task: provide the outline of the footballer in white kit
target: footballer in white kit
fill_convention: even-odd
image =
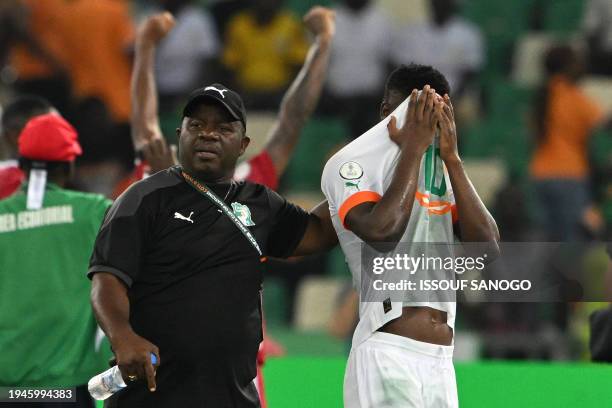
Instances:
[[[495,223],[475,192],[458,159],[454,129],[450,99],[436,94],[427,84],[431,84],[444,94],[448,93],[448,84],[442,75],[432,67],[413,65],[401,67],[392,73],[387,83],[381,113],[382,121],[338,152],[327,162],[322,177],[322,189],[328,201],[332,222],[352,273],[355,287],[361,289],[361,249],[364,241],[392,239],[403,243],[453,243],[455,239],[455,222],[461,231],[462,239],[466,228],[469,241],[497,242],[499,238]],[[458,403],[455,375],[452,363],[452,335],[454,327],[456,303],[433,299],[414,301],[393,302],[364,301],[368,296],[362,292],[359,313],[360,319],[354,334],[344,382],[344,405],[349,408],[410,407],[457,407]],[[415,310],[441,311],[446,319],[433,330],[447,330],[448,339],[427,341],[429,337],[413,336],[408,314]],[[416,126],[410,120],[419,116],[429,121],[429,135],[421,138],[415,151],[408,142],[401,145],[390,135],[404,132],[402,140],[410,140]],[[367,228],[381,229],[391,224],[400,234],[368,234]],[[408,330],[386,330],[388,323],[405,319]],[[392,211],[400,211],[397,222],[387,220]],[[448,171],[444,161],[452,162],[452,174]],[[456,204],[453,187],[461,191]],[[366,217],[379,216],[380,220],[361,221]],[[412,178],[395,173],[401,172],[413,172]],[[361,206],[359,218],[350,214]],[[412,89],[424,89],[417,100],[417,92]],[[406,194],[411,194],[409,201],[401,201]]]

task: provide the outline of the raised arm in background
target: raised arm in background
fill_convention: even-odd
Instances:
[[[331,41],[335,32],[335,15],[332,10],[318,6],[313,8],[304,16],[304,23],[315,38],[309,50],[305,63],[283,98],[277,119],[268,136],[264,147],[270,156],[278,175],[283,173],[299,138],[302,128],[315,109],[324,84],[330,55]],[[137,35],[135,59],[132,80],[132,135],[136,151],[141,150],[154,139],[162,151],[169,151],[165,145],[159,125],[157,95],[154,72],[155,52],[158,43],[173,28],[174,20],[170,13],[165,12],[150,16],[141,27]],[[171,158],[170,154],[157,157]],[[155,163],[150,163],[153,171],[162,169],[153,169]]]
[[[149,141],[156,139],[163,139],[158,116],[158,99],[155,77],[155,51],[160,41],[168,34],[175,24],[173,16],[167,12],[163,12],[148,17],[138,30],[135,46],[135,56],[131,82],[131,93],[132,113],[131,126],[133,143],[136,151],[142,150],[143,146]]]
[[[304,22],[309,31],[315,36],[314,41],[309,50],[305,62],[300,71],[283,97],[277,119],[269,133],[264,148],[269,154],[279,175],[283,173],[289,161],[306,121],[310,118],[317,104],[325,81],[331,48],[332,39],[335,33],[335,14],[332,10],[319,6],[315,6],[304,17]]]

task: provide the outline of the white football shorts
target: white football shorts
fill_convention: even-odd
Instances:
[[[442,346],[418,341],[400,336],[382,332],[375,332],[370,338],[351,350],[345,373],[344,386],[344,408],[458,408],[458,400],[455,373],[452,361],[453,346]]]

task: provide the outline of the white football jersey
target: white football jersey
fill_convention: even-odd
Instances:
[[[362,203],[379,201],[391,182],[400,153],[399,147],[389,138],[387,126],[391,116],[396,116],[398,129],[404,124],[406,111],[409,103],[407,98],[392,114],[332,156],[326,164],[322,177],[322,190],[328,201],[333,224],[353,277],[354,286],[360,291],[361,285],[361,249],[363,241],[343,225],[347,213],[354,207]],[[420,160],[419,183],[410,218],[401,242],[438,243],[454,243],[453,222],[456,213],[451,185],[443,162],[439,155],[438,138]],[[360,302],[360,320],[353,338],[353,346],[357,346],[383,325],[401,315],[403,306],[426,306],[447,312],[447,322],[450,327],[454,327],[456,302],[437,302],[433,300],[426,302],[391,302],[391,308],[383,308],[383,302]],[[360,292],[361,299],[369,297]]]

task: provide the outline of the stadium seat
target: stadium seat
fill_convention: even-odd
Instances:
[[[528,27],[530,9],[534,0],[508,1],[503,2],[486,0],[472,0],[464,3],[462,10],[463,15],[480,27],[484,34],[487,53],[487,63],[485,69],[485,77],[493,73],[506,74],[509,69],[514,44],[517,39]]]
[[[328,274],[334,277],[338,277],[350,279],[351,275],[344,253],[339,246],[332,250],[329,254],[326,269]]]
[[[325,199],[324,195],[320,192],[313,192],[297,190],[291,190],[283,192],[283,196],[289,201],[305,209],[309,210],[313,208],[320,203]]]
[[[429,11],[428,0],[412,0],[410,3],[410,7],[406,7],[406,0],[379,0],[378,2],[381,8],[385,10],[387,14],[399,23],[403,24],[412,23],[420,23],[428,20],[430,12]]]
[[[288,0],[286,3],[287,8],[288,8],[294,13],[298,16],[302,16],[312,7],[317,5],[324,6],[328,7],[333,5],[333,2],[330,0]]]
[[[175,111],[160,111],[159,116],[160,125],[162,133],[169,144],[173,144],[178,145],[178,139],[176,133],[176,128],[180,127],[181,121],[181,112],[177,110]]]
[[[464,167],[485,205],[490,207],[493,203],[496,194],[499,190],[507,181],[507,172],[503,160],[496,158],[488,159],[468,159],[464,160]]]
[[[297,291],[294,314],[294,328],[300,331],[325,330],[328,323],[337,305],[337,299],[340,293],[347,281],[345,279],[318,277],[311,276],[303,279]]]
[[[289,310],[288,293],[285,282],[278,278],[267,276],[264,281],[263,290],[263,306],[265,319],[267,324],[271,326],[284,325],[290,312]]]
[[[514,37],[526,28],[530,11],[535,0],[529,0],[502,2],[493,2],[489,0],[472,0],[463,3],[462,10],[462,14],[480,26],[485,32],[502,37],[510,36]]]
[[[547,33],[534,32],[525,34],[519,41],[516,47],[513,59],[512,80],[518,85],[528,87],[538,87],[543,79],[543,60],[545,53],[557,40],[554,35]]]
[[[544,29],[547,31],[563,35],[569,35],[575,32],[579,29],[583,13],[585,1],[583,0],[549,0],[547,3],[544,16]]]
[[[276,118],[276,113],[272,112],[252,112],[247,115],[247,135],[252,139],[245,154],[242,159],[247,160],[261,151],[267,139],[268,134],[272,127]]]
[[[503,160],[509,173],[517,175],[525,174],[531,146],[529,126],[529,119],[532,109],[535,90],[519,86],[501,76],[491,77],[491,81],[485,89],[488,102],[488,114],[486,119],[467,129],[460,135],[462,155],[466,158],[486,158],[495,157]]]
[[[490,119],[468,130],[462,138],[462,143],[461,148],[463,157],[467,160],[471,158],[497,158],[502,160],[505,165],[507,173],[520,176],[526,174],[527,166],[530,155],[530,144],[529,135],[524,122],[522,118],[511,117],[504,121]]]
[[[487,94],[489,101],[489,117],[497,121],[516,123],[521,122],[525,115],[530,111],[535,94],[532,88],[517,85],[512,82],[500,77],[498,77],[487,89]]]
[[[343,122],[337,119],[319,118],[314,118],[308,122],[302,133],[298,145],[284,176],[282,181],[282,185],[292,190],[320,191],[320,184],[321,176],[325,163],[337,147],[347,143],[346,135],[349,134]]]
[[[465,362],[478,360],[480,356],[481,340],[477,333],[468,331],[457,331],[454,341],[454,345],[453,360]]]
[[[592,166],[596,166],[597,168],[604,169],[610,168],[610,164],[612,163],[612,134],[609,130],[601,129],[592,135],[589,148],[591,162]],[[612,210],[609,216],[612,222]]]
[[[583,78],[581,85],[582,90],[599,104],[607,114],[612,114],[612,80],[610,77],[594,76]]]

